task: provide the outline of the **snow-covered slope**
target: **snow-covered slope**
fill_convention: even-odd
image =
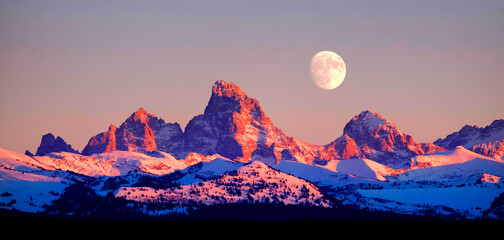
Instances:
[[[330,207],[331,204],[318,189],[318,188],[309,182],[281,172],[274,169],[259,161],[255,161],[234,171],[224,174],[217,178],[192,184],[169,189],[155,189],[147,187],[122,187],[116,192],[116,197],[122,197],[131,200],[144,202],[149,201],[154,201],[167,202],[181,204],[200,204],[209,205],[227,203],[238,203],[249,202],[295,204],[307,204],[317,206]]]
[[[87,156],[74,153],[63,152],[59,153],[50,153],[45,156],[40,156],[30,157],[0,148],[0,167],[9,169],[22,170],[31,169],[31,171],[40,169],[47,170],[63,170],[94,177],[105,176],[113,176],[124,175],[134,171],[147,173],[157,175],[163,175],[171,173],[176,170],[184,169],[201,161],[210,161],[221,156],[218,155],[206,156],[198,154],[190,154],[184,159],[179,160],[167,153],[161,152],[154,152],[146,154],[137,152],[115,151]]]
[[[372,189],[361,189],[357,190],[361,196],[372,199],[381,199],[374,204],[367,207],[379,209],[392,209],[396,212],[413,213],[417,214],[422,211],[428,211],[437,212],[443,215],[443,211],[450,210],[444,214],[456,213],[462,215],[468,218],[477,218],[482,216],[484,210],[489,209],[494,199],[502,193],[502,189],[493,184],[485,184],[485,185],[457,186],[446,187],[402,188]]]
[[[44,211],[44,205],[49,205],[53,200],[57,199],[68,185],[68,182],[62,180],[62,179],[33,174],[14,171],[10,170],[0,169],[0,208],[11,209],[15,209],[27,212],[33,212]]]
[[[207,156],[191,152],[185,159],[177,160],[168,153],[158,152],[150,152],[146,154],[135,152],[115,151],[87,156],[70,153],[52,153],[42,157],[30,157],[0,148],[0,193],[4,193],[5,197],[1,197],[0,206],[9,209],[13,208],[35,212],[44,210],[43,205],[49,204],[64,193],[64,188],[73,183],[76,176],[69,173],[74,172],[94,177],[92,188],[99,195],[104,197],[112,191],[116,196],[144,204],[155,203],[172,203],[184,208],[196,203],[209,205],[224,203],[276,202],[287,204],[302,204],[307,203],[318,206],[332,206],[325,194],[329,194],[343,204],[411,214],[434,209],[430,204],[445,204],[453,210],[447,210],[442,207],[434,207],[438,213],[451,214],[457,211],[468,211],[467,216],[478,217],[500,192],[504,173],[504,165],[502,161],[480,155],[460,147],[452,151],[414,157],[410,169],[393,169],[369,159],[337,159],[328,161],[318,160],[310,164],[285,160],[278,162],[265,157],[247,164],[224,158],[218,155]],[[428,196],[434,194],[439,197],[450,192],[461,193],[455,196],[469,196],[471,192],[482,195],[478,197],[472,197],[463,203],[448,203],[442,199],[433,199],[429,202]],[[480,184],[477,189],[469,184]],[[81,176],[80,181],[90,181]],[[318,188],[324,187],[324,195]],[[421,190],[427,188],[435,190]],[[424,198],[413,197],[419,195]],[[157,213],[163,212],[162,208]]]
[[[202,181],[217,177],[227,172],[235,171],[236,170],[244,165],[243,163],[233,161],[221,158],[217,158],[210,161],[201,162],[197,164],[182,170],[177,173],[184,176],[175,182],[185,185],[191,184]]]
[[[136,171],[148,173],[156,175],[162,175],[170,173],[177,169],[182,169],[188,166],[184,162],[176,159],[172,156],[166,153],[163,157],[153,157],[137,152],[114,151],[106,153],[96,154],[89,156],[85,156],[78,154],[64,153],[53,153],[47,156],[39,157],[37,159],[44,164],[58,169],[70,171],[89,176],[111,176],[124,175],[131,171]]]
[[[462,163],[472,160],[477,159],[483,159],[491,161],[499,162],[500,163],[504,163],[504,161],[484,156],[468,150],[461,146],[458,146],[453,150],[445,152],[440,152],[438,153],[419,156],[412,158],[412,164],[413,168],[417,168],[432,167],[446,165]]]
[[[22,171],[47,170],[56,170],[56,168],[48,166],[40,162],[36,157],[32,157],[4,149],[0,148],[0,168],[7,169]]]
[[[319,186],[339,187],[352,184],[367,183],[372,183],[376,182],[376,180],[365,178],[358,177],[354,175],[336,171],[328,167],[320,167],[320,165],[310,165],[292,161],[283,161],[278,164],[271,166],[278,170],[307,180],[314,183]]]
[[[390,168],[384,165],[368,159],[349,159],[347,160],[332,160],[322,167],[330,170],[348,174],[352,176],[382,181],[386,181],[385,176],[395,175],[405,170],[398,170]]]
[[[28,212],[44,211],[43,204],[49,204],[54,200],[58,198],[60,194],[71,180],[62,181],[64,180],[56,175],[65,175],[56,173],[54,168],[45,165],[41,163],[34,158],[0,148],[0,208],[11,209],[15,209]]]
[[[441,182],[446,181],[457,181],[466,180],[469,182],[474,182],[481,177],[485,173],[500,177],[504,177],[504,163],[502,160],[498,160],[480,155],[461,147],[458,147],[454,150],[449,152],[423,156],[418,156],[412,160],[423,168],[414,169],[414,168],[397,176],[397,180],[404,181],[412,180],[415,181],[437,181]]]
[[[474,182],[478,179],[485,173],[501,177],[504,177],[504,164],[495,161],[479,158],[465,162],[456,164],[444,165],[433,167],[417,169],[411,170],[397,176],[397,180],[404,181],[412,180],[415,181],[436,181],[440,182],[447,181],[457,181],[466,180],[470,182]]]

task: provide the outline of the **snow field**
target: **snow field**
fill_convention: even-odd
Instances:
[[[493,184],[485,184],[480,186],[448,187],[450,188],[417,188],[395,189],[357,189],[358,193],[365,197],[383,199],[398,202],[413,204],[420,204],[433,206],[440,205],[452,208],[461,212],[470,211],[468,212],[472,215],[480,216],[484,210],[488,209],[493,201],[500,193],[504,192],[504,188],[499,188]]]

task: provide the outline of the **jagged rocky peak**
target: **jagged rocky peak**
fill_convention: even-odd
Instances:
[[[380,134],[387,134],[391,132],[397,133],[400,132],[397,128],[395,124],[387,120],[379,114],[368,110],[366,110],[355,116],[345,125],[344,134],[346,134],[350,137],[356,139],[366,138],[370,136],[376,137]]]
[[[390,127],[396,128],[396,126],[393,122],[389,121],[386,119],[381,115],[375,112],[368,110],[364,110],[359,114],[353,117],[352,121],[357,122],[364,122],[368,123],[369,126],[374,127],[379,127],[381,123],[382,124],[386,124],[392,126]],[[371,124],[374,123],[376,124]]]
[[[344,133],[354,140],[364,157],[375,160],[383,164],[401,166],[409,163],[409,158],[414,156],[441,151],[445,151],[445,149],[434,145],[430,143],[417,143],[410,135],[406,134],[398,129],[395,124],[387,120],[381,115],[371,111],[367,110],[355,116],[347,123],[344,129]]]
[[[117,150],[116,141],[116,134],[117,128],[114,124],[110,124],[108,131],[100,133],[94,136],[90,139],[88,143],[85,147],[82,152],[85,155],[90,155],[94,153],[99,153],[108,152],[112,151]]]
[[[326,146],[326,149],[328,156],[327,160],[336,158],[338,159],[342,159],[361,158],[363,157],[355,141],[350,137],[346,134],[343,134],[343,135],[332,142]]]
[[[154,137],[154,133],[150,125],[151,121],[158,121],[155,115],[149,113],[142,108],[133,113],[126,121],[122,123],[118,130],[116,132],[116,138],[117,150],[133,151],[138,152],[153,151],[157,150]]]
[[[257,100],[251,98],[239,88],[236,84],[219,80],[212,86],[212,94],[204,114],[194,117],[186,127],[184,135],[184,151],[209,155],[217,153],[231,159],[239,158],[246,161],[251,159],[255,156],[265,158],[274,157],[278,160],[284,159],[295,160],[305,163],[310,163],[315,159],[327,160],[339,158],[362,158],[379,159],[383,162],[400,158],[409,163],[409,157],[424,154],[427,150],[431,153],[442,149],[428,144],[416,143],[412,137],[398,130],[394,124],[375,112],[367,110],[355,115],[345,127],[343,136],[325,146],[309,144],[289,136],[273,125],[271,121],[262,110]]]
[[[143,128],[147,127],[151,128],[152,127],[157,128],[165,124],[164,120],[157,117],[153,114],[149,113],[142,107],[137,110],[137,111],[133,113],[121,124],[120,128],[125,128],[130,130],[137,131],[134,129],[139,127],[143,129],[141,129],[141,134],[145,133]]]
[[[234,83],[225,81],[223,80],[217,80],[212,87],[212,94],[219,96],[230,97],[234,97],[245,96],[246,94],[241,90],[239,86]]]
[[[116,129],[117,131],[117,127],[115,125],[111,124],[110,123],[108,130],[109,132],[114,131],[114,133]]]
[[[468,149],[470,149],[474,146],[481,144],[495,143],[497,141],[504,141],[504,122],[503,118],[498,120],[495,120],[489,125],[483,128],[475,125],[466,125],[457,132],[452,133],[447,136],[443,139],[441,138],[433,142],[438,145],[449,149],[453,149],[458,146],[461,145]]]
[[[218,80],[212,87],[212,93],[204,114],[194,117],[186,126],[184,144],[185,152],[194,152],[209,155],[217,153],[227,158],[248,161],[254,158],[269,158],[297,160],[308,163],[317,158],[329,159],[323,146],[318,146],[306,143],[284,134],[279,128],[275,127],[269,118],[264,112],[256,99],[250,97],[234,83]],[[336,149],[331,152],[336,153]]]
[[[453,149],[460,145],[482,155],[498,159],[502,159],[504,155],[504,122],[503,118],[498,120],[495,120],[489,125],[483,128],[475,125],[466,125],[457,132],[452,133],[447,136],[444,139],[440,138],[433,143],[449,149]]]
[[[270,119],[266,116],[256,99],[251,98],[233,83],[220,80],[215,82],[212,88],[212,94],[203,114],[195,117],[187,124],[184,135],[184,142],[185,152],[195,152],[207,155],[218,153],[225,157],[232,159],[241,157],[249,159],[255,150],[267,141],[266,137],[271,136],[271,132],[277,130],[272,124]],[[269,142],[265,145],[271,146],[272,142]]]
[[[375,112],[369,110],[365,110],[360,113],[361,114],[355,115],[352,119],[353,121],[360,120],[368,120],[372,119],[377,118],[384,120],[385,120],[381,115]]]
[[[74,150],[71,146],[71,145],[66,143],[60,136],[55,137],[53,134],[49,133],[44,135],[43,135],[40,146],[39,146],[35,155],[38,156],[42,156],[49,153],[54,152],[63,152],[78,153],[78,151]]]
[[[118,128],[111,125],[108,130],[93,137],[83,151],[85,155],[116,150],[143,152],[158,151],[167,152],[178,158],[184,158],[188,154],[192,152],[204,155],[218,154],[224,157],[239,161],[249,161],[253,159],[270,158],[276,158],[278,162],[283,159],[309,163],[316,159],[323,160],[357,158],[369,158],[385,164],[395,161],[399,158],[409,163],[409,157],[445,150],[431,143],[416,143],[412,137],[398,130],[394,123],[387,120],[379,114],[372,111],[366,110],[355,116],[346,124],[343,136],[324,146],[310,144],[289,136],[274,125],[264,112],[256,99],[249,97],[237,84],[220,80],[213,83],[211,96],[203,114],[196,116],[190,120],[183,133],[178,123],[166,123],[161,119],[141,108],[132,114]]]
[[[504,119],[497,119],[499,120],[494,120],[490,125],[484,128],[483,127],[482,133],[483,137],[487,138],[496,135],[504,135],[504,134],[501,133],[504,133]]]
[[[466,125],[460,130],[463,132],[467,132],[477,130],[479,130],[479,127],[476,125]]]
[[[143,107],[140,107],[137,111],[132,114],[126,121],[140,121],[138,122],[146,123],[149,119],[150,118],[155,118],[157,117],[153,114],[148,113]]]
[[[91,138],[88,144],[83,151],[83,154],[89,155],[95,153],[108,152],[118,150],[140,152],[162,151],[167,152],[177,157],[181,157],[183,148],[183,133],[178,123],[167,123],[162,119],[157,117],[153,114],[149,113],[142,107],[130,115],[118,128],[111,124],[108,131],[99,134]]]
[[[212,94],[204,113],[206,115],[213,115],[217,114],[221,116],[235,112],[239,114],[251,115],[258,120],[265,121],[269,122],[269,118],[266,117],[264,113],[257,100],[249,97],[246,93],[241,90],[239,86],[233,83],[221,80],[217,80],[212,87]]]

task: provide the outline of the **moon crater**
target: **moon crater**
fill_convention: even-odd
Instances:
[[[312,81],[319,87],[326,90],[331,90],[339,86],[343,82],[346,75],[346,67],[344,62],[342,58],[337,54],[333,52],[329,51],[323,51],[316,54],[312,59],[310,68]]]

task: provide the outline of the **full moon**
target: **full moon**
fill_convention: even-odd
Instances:
[[[312,59],[310,68],[312,81],[319,87],[326,90],[331,90],[336,88],[343,82],[346,75],[346,67],[344,62],[342,58],[337,54],[331,51],[321,51],[315,55]]]

